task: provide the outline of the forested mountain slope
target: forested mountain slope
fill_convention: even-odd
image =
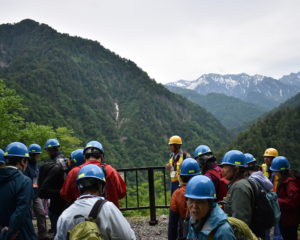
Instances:
[[[219,121],[204,109],[190,102],[184,98],[170,92],[163,86],[152,79],[132,61],[123,58],[103,47],[97,42],[59,33],[45,24],[40,24],[31,20],[24,20],[14,25],[6,24],[0,26],[0,77],[8,87],[16,90],[23,100],[28,109],[25,115],[26,120],[55,127],[64,126],[74,130],[75,134],[84,142],[95,139],[101,141],[105,147],[107,161],[119,167],[160,165],[166,162],[168,150],[167,140],[172,135],[177,134],[183,137],[185,150],[192,151],[198,144],[203,143],[210,145],[213,149],[218,149],[228,143],[231,135],[220,123]]]
[[[166,86],[171,92],[177,93],[198,104],[205,109],[210,112],[228,129],[237,132],[244,129],[264,113],[267,110],[259,106],[251,103],[245,102],[237,98],[218,93],[210,93],[206,95],[202,95],[194,90],[187,89],[171,86]]]
[[[292,167],[300,169],[300,104],[300,93],[288,100],[276,109],[258,121],[248,129],[239,135],[238,139],[227,149],[239,149],[245,152],[249,152],[255,155],[258,159],[262,161],[262,156],[265,149],[269,147],[273,147],[279,150],[279,154],[287,157],[292,163]]]

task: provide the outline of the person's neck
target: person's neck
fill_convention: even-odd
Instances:
[[[102,163],[102,160],[101,159],[97,159],[92,157],[90,158],[89,158],[85,161],[97,161]]]
[[[100,191],[93,192],[89,191],[86,191],[80,195],[90,195],[97,196],[101,196],[99,192]]]
[[[175,156],[181,153],[181,149],[180,149],[178,150],[177,150],[173,152],[174,156]]]
[[[60,153],[60,151],[55,151],[57,152],[52,153],[50,157],[51,159],[55,159]]]
[[[16,168],[21,171],[23,171],[23,167],[24,168],[20,163],[15,164],[17,165],[10,165],[7,167]]]

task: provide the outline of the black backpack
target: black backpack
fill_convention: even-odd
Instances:
[[[281,215],[276,193],[267,191],[259,182],[254,180],[255,179],[248,179],[249,182],[252,188],[254,195],[253,207],[253,211],[251,227],[253,229],[269,229],[279,222],[280,216]]]

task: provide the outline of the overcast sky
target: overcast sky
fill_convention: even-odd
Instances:
[[[124,57],[132,60],[158,82],[163,83],[174,81],[181,79],[193,80],[206,73],[216,73],[225,74],[236,73],[261,74],[278,78],[291,72],[300,72],[300,0],[137,0],[0,0],[0,23],[14,23],[26,18],[32,19],[49,25],[58,31],[82,37],[99,41],[103,46]]]

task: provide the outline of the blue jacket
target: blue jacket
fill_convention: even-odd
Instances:
[[[221,208],[216,204],[214,204],[214,206],[210,214],[210,215],[204,224],[198,235],[197,234],[194,229],[192,225],[193,220],[194,219],[190,218],[189,225],[189,229],[187,239],[204,240],[208,239],[209,234],[213,231],[213,239],[218,240],[234,240],[236,239],[233,231],[231,227],[227,221],[227,216]]]
[[[27,176],[32,180],[33,184],[35,184],[36,185],[34,188],[33,186],[34,194],[34,198],[37,198],[38,196],[37,194],[37,181],[39,173],[39,167],[37,163],[32,163],[30,161],[25,172],[23,173]]]
[[[0,228],[7,226],[9,230],[0,234],[0,239],[3,240],[9,239],[12,234],[19,232],[17,240],[37,240],[34,230],[32,222],[31,211],[31,203],[33,196],[33,192],[32,183],[31,179],[26,176],[19,170],[15,168],[11,167],[0,168]]]

